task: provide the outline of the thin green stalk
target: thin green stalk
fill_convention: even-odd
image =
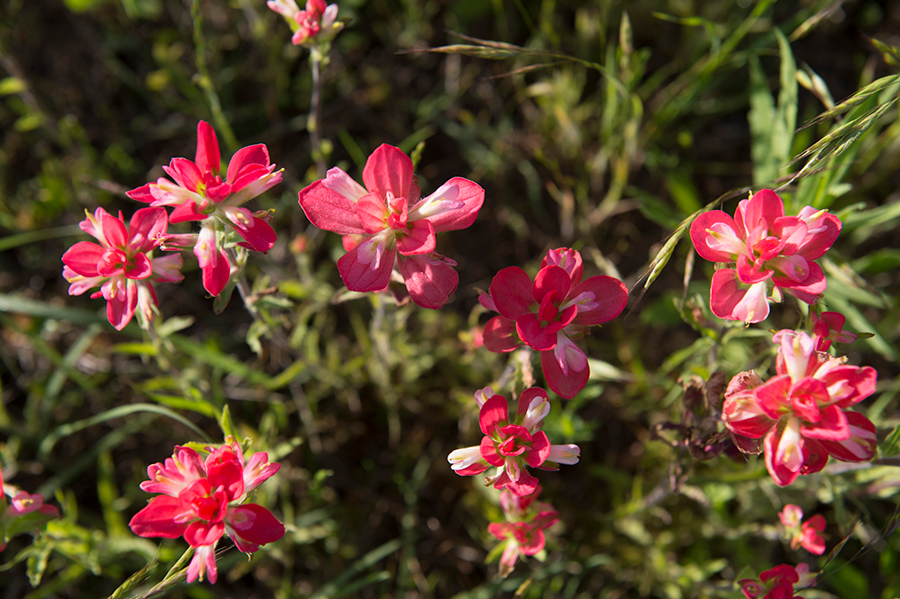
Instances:
[[[326,166],[321,147],[321,142],[318,125],[321,96],[321,89],[322,85],[321,70],[323,59],[322,51],[317,47],[312,47],[310,54],[310,66],[312,74],[312,87],[310,109],[307,125],[311,143],[311,153],[315,162],[318,176],[325,176]]]
[[[199,77],[198,82],[206,97],[210,107],[216,128],[224,140],[231,155],[238,150],[238,142],[232,129],[222,110],[220,101],[210,76],[205,56],[205,41],[202,31],[202,19],[199,8],[200,0],[192,0],[192,11],[196,64]]]

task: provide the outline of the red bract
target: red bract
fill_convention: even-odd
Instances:
[[[156,497],[132,518],[129,525],[134,533],[143,537],[175,538],[182,536],[196,550],[187,572],[188,583],[207,576],[213,584],[217,578],[215,548],[223,534],[228,534],[240,551],[250,553],[257,551],[260,545],[276,541],[284,535],[284,526],[266,509],[256,504],[241,503],[250,491],[279,470],[279,463],[268,463],[266,452],[254,454],[247,463],[237,443],[216,448],[208,447],[210,453],[204,461],[194,449],[178,446],[173,457],[148,467],[149,480],[141,484],[142,490],[164,494]]]
[[[489,524],[488,531],[496,538],[506,543],[500,562],[499,575],[505,579],[514,568],[520,552],[525,555],[535,555],[545,547],[545,538],[543,530],[553,525],[559,520],[558,514],[549,503],[536,501],[541,491],[539,484],[534,493],[525,497],[514,495],[505,489],[501,491],[500,502],[504,512],[506,522]]]
[[[126,228],[122,214],[115,218],[99,207],[93,215],[86,212],[86,219],[79,224],[80,228],[97,239],[101,244],[85,241],[76,243],[61,256],[65,266],[62,274],[70,284],[69,295],[79,295],[99,285],[100,290],[92,294],[92,298],[103,296],[107,301],[107,314],[109,322],[118,330],[126,327],[139,307],[141,316],[147,321],[152,320],[157,302],[155,291],[150,281],[179,282],[184,278],[179,271],[183,263],[180,255],[150,258],[151,251],[159,246],[161,237],[165,235],[168,223],[165,210],[161,208],[146,208],[136,211]]]
[[[759,581],[752,579],[744,579],[737,582],[741,585],[741,590],[747,599],[792,599],[796,596],[793,590],[812,586],[815,576],[810,574],[807,564],[801,564],[795,568],[789,565],[782,564],[760,574]]]
[[[398,148],[383,144],[369,157],[363,172],[364,189],[339,168],[331,168],[324,179],[315,182],[299,193],[299,204],[314,226],[346,236],[343,243],[348,253],[337,261],[341,277],[349,290],[358,292],[381,291],[388,287],[395,265],[414,302],[422,307],[436,309],[444,305],[457,287],[459,277],[453,268],[456,263],[435,252],[436,233],[467,228],[473,223],[484,200],[484,190],[472,181],[455,176],[423,200],[409,157]]]
[[[824,538],[821,533],[825,530],[826,524],[825,517],[819,514],[813,516],[807,522],[802,522],[803,512],[799,506],[788,503],[778,515],[790,539],[791,549],[796,550],[801,546],[816,555],[822,555],[825,550]]]
[[[243,148],[234,154],[225,172],[221,172],[221,158],[216,133],[206,121],[199,121],[197,133],[198,141],[195,161],[176,157],[163,169],[176,183],[163,177],[126,193],[130,198],[156,206],[174,206],[170,219],[172,223],[191,221],[202,221],[201,233],[196,237],[193,249],[202,269],[204,286],[211,295],[218,295],[229,281],[231,265],[224,251],[224,235],[216,235],[217,230],[223,232],[226,226],[234,230],[242,241],[237,244],[253,251],[266,252],[273,247],[277,235],[265,219],[239,206],[263,193],[282,180],[281,171],[274,172],[275,165],[270,164],[268,151],[265,145],[259,144]]]
[[[476,399],[480,404],[480,427],[485,436],[479,446],[457,449],[450,453],[448,460],[458,474],[467,476],[480,474],[492,466],[500,468],[496,474],[485,479],[486,484],[499,489],[506,489],[519,496],[531,495],[538,486],[538,480],[526,471],[526,466],[548,470],[557,470],[559,464],[575,464],[579,461],[580,449],[575,445],[551,445],[547,435],[540,429],[543,420],[550,408],[548,396],[543,389],[533,387],[524,391],[519,399],[516,418],[510,424],[507,400],[487,388],[476,393]]]
[[[798,476],[821,471],[830,456],[843,461],[858,462],[872,459],[877,443],[875,427],[864,415],[846,410],[875,392],[877,373],[870,367],[849,366],[843,361],[815,351],[815,341],[806,334],[783,329],[772,340],[780,344],[776,364],[778,374],[764,383],[745,377],[751,384],[734,384],[729,386],[723,406],[722,418],[734,437],[737,445],[744,450],[753,444],[750,440],[763,438],[766,466],[774,481],[781,486],[790,485]]]
[[[842,221],[825,211],[805,206],[797,216],[785,216],[783,201],[775,192],[765,189],[740,202],[733,218],[719,209],[701,214],[692,224],[690,234],[694,246],[701,257],[716,263],[735,263],[735,268],[718,269],[712,278],[710,300],[712,312],[720,318],[755,323],[766,319],[769,313],[768,300],[781,301],[781,289],[813,305],[826,289],[826,280],[820,267],[814,262],[830,248],[840,233]]]
[[[856,340],[857,335],[843,330],[846,318],[838,312],[823,312],[820,316],[814,311],[810,311],[810,327],[812,328],[816,342],[816,350],[823,352],[828,351],[833,342],[850,343]]]
[[[543,371],[549,387],[563,398],[571,399],[586,386],[590,373],[586,354],[572,341],[586,334],[590,326],[606,322],[618,316],[626,306],[628,293],[623,283],[614,277],[596,276],[582,281],[583,268],[582,259],[578,252],[567,247],[549,251],[533,282],[520,267],[509,267],[502,270],[493,278],[489,294],[479,297],[482,305],[501,314],[488,322],[484,331],[484,344],[492,352],[511,352],[523,343],[540,352]]]

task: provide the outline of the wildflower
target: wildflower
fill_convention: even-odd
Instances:
[[[799,506],[789,503],[778,515],[789,536],[791,549],[796,550],[801,546],[816,555],[822,555],[825,550],[825,543],[822,533],[826,526],[825,518],[820,514],[815,515],[805,522],[802,522],[803,512]]]
[[[164,235],[168,224],[165,210],[161,208],[146,208],[136,211],[126,228],[122,214],[116,219],[102,208],[97,208],[93,216],[86,211],[86,219],[79,224],[80,228],[97,239],[101,244],[85,241],[76,243],[61,256],[64,266],[63,275],[70,284],[69,295],[80,295],[96,286],[101,288],[90,297],[107,299],[107,318],[118,331],[125,327],[138,309],[143,326],[153,318],[157,299],[151,280],[176,283],[184,279],[179,270],[183,263],[180,255],[152,258],[151,253],[160,243],[160,237]]]
[[[212,295],[218,295],[224,288],[231,276],[231,264],[224,250],[226,246],[225,226],[234,231],[241,240],[236,244],[254,251],[265,252],[272,248],[277,236],[267,221],[267,215],[252,212],[239,206],[263,193],[281,181],[283,174],[270,164],[268,150],[264,144],[248,146],[236,152],[230,161],[224,174],[221,170],[221,158],[216,133],[206,121],[199,121],[197,133],[198,142],[195,161],[176,157],[163,169],[175,182],[164,177],[126,193],[130,198],[156,206],[175,206],[169,219],[173,223],[201,221],[201,233],[193,237],[177,236],[180,243],[193,242],[193,249],[202,270],[204,287]]]
[[[276,472],[281,465],[269,462],[266,452],[255,453],[247,463],[238,443],[230,443],[217,448],[207,447],[209,453],[204,461],[194,449],[176,446],[173,457],[148,467],[149,480],[140,484],[143,491],[163,494],[154,498],[130,520],[129,526],[136,535],[144,537],[183,538],[196,550],[187,570],[187,581],[203,580],[205,575],[213,584],[217,578],[215,556],[216,544],[226,533],[243,553],[254,553],[262,545],[278,540],[285,534],[284,526],[266,509],[254,503],[242,503],[249,492]]]
[[[330,41],[345,25],[337,20],[338,8],[337,4],[326,5],[324,0],[307,0],[304,10],[300,10],[295,0],[268,0],[267,4],[269,8],[283,16],[294,32],[292,39],[293,45],[301,45],[310,46]]]
[[[444,305],[457,287],[459,277],[453,268],[456,263],[435,252],[436,233],[467,228],[473,223],[484,200],[484,190],[472,181],[459,177],[452,178],[423,200],[410,158],[398,148],[383,143],[368,159],[363,172],[364,189],[339,168],[331,168],[324,179],[315,182],[299,192],[299,203],[309,220],[319,228],[341,234],[347,253],[338,260],[338,268],[347,289],[358,292],[381,291],[387,288],[396,267],[398,278],[402,279],[413,301],[421,307],[436,309]]]
[[[50,519],[59,517],[59,511],[53,506],[44,504],[43,494],[30,494],[4,482],[2,471],[0,471],[0,553],[4,550],[9,539],[14,536],[35,529]]]
[[[711,282],[710,305],[713,313],[720,318],[755,323],[766,319],[769,312],[768,301],[781,301],[782,290],[809,304],[814,304],[828,286],[822,270],[815,261],[831,247],[841,230],[841,220],[825,211],[805,206],[797,216],[785,216],[783,200],[774,192],[765,188],[739,204],[733,219],[722,210],[713,210],[702,214],[692,223],[690,234],[694,246],[701,257],[716,263],[735,263],[735,267],[716,270]]]
[[[752,579],[744,579],[737,582],[741,585],[741,590],[747,599],[791,599],[795,597],[794,590],[812,586],[815,576],[810,574],[808,565],[802,563],[796,567],[782,564],[760,574],[759,581]],[[767,592],[763,597],[762,592]]]
[[[815,351],[815,341],[805,333],[784,330],[777,333],[772,340],[779,345],[776,363],[777,375],[762,383],[730,385],[723,406],[722,418],[734,437],[753,440],[763,438],[766,466],[774,481],[781,486],[790,485],[798,476],[821,471],[830,456],[842,461],[859,462],[871,459],[877,449],[875,426],[862,414],[846,410],[875,392],[877,373],[870,367],[847,366],[844,361]],[[736,441],[740,448],[745,443]]]
[[[495,395],[490,387],[476,392],[476,399],[480,406],[479,421],[484,437],[480,445],[455,450],[447,456],[452,468],[459,475],[469,476],[479,474],[493,466],[499,469],[497,473],[485,479],[485,483],[499,489],[507,489],[517,496],[528,496],[535,492],[539,482],[525,468],[529,467],[555,471],[562,464],[576,464],[579,460],[580,450],[575,444],[551,445],[547,435],[540,429],[550,408],[549,398],[543,389],[533,387],[524,391],[519,399],[515,420],[509,422],[508,403],[503,396]]]
[[[626,306],[628,293],[623,283],[614,277],[596,276],[582,281],[583,265],[580,253],[570,248],[559,248],[548,252],[534,281],[520,267],[507,267],[493,277],[489,294],[482,294],[479,299],[483,306],[501,314],[488,322],[484,331],[485,346],[492,352],[511,352],[523,343],[540,352],[543,371],[549,387],[564,399],[571,399],[587,384],[590,373],[586,354],[572,341],[587,334],[590,326],[606,322],[618,316]]]

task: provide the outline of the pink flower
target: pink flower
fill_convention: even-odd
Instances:
[[[309,220],[317,227],[344,235],[344,246],[348,253],[338,260],[338,266],[342,279],[349,290],[358,292],[381,291],[388,287],[395,265],[414,302],[422,307],[436,309],[444,305],[457,287],[458,277],[453,267],[456,263],[434,252],[437,233],[467,228],[473,223],[484,200],[484,190],[472,181],[459,177],[452,178],[423,200],[410,158],[396,147],[382,144],[368,159],[363,172],[364,189],[339,168],[331,168],[325,177],[299,192],[299,203]]]
[[[857,335],[843,330],[846,318],[838,312],[823,312],[820,316],[814,311],[810,311],[810,326],[813,330],[817,351],[826,352],[831,346],[832,342],[850,343],[856,340]]]
[[[292,26],[295,30],[292,39],[293,45],[309,45],[330,41],[343,27],[343,23],[336,22],[338,10],[337,4],[326,5],[324,0],[307,0],[305,10],[297,10],[290,16],[296,24]],[[268,2],[270,9],[274,2]]]
[[[44,499],[41,494],[30,494],[4,482],[2,471],[0,471],[0,553],[4,550],[9,539],[14,536],[37,528],[48,520],[59,517],[59,511],[53,506],[43,504]],[[7,505],[7,497],[10,497]]]
[[[524,391],[519,399],[516,417],[510,424],[507,399],[486,388],[476,393],[476,400],[480,405],[480,427],[485,436],[480,445],[455,450],[447,456],[452,468],[459,475],[469,476],[479,474],[493,466],[499,469],[496,474],[485,479],[486,484],[499,489],[507,489],[517,496],[528,496],[535,492],[539,481],[526,471],[526,467],[556,470],[560,464],[576,464],[579,460],[580,450],[575,444],[551,445],[547,435],[540,430],[544,418],[550,409],[549,398],[543,389],[533,387]]]
[[[541,491],[540,484],[533,494],[523,497],[514,494],[505,489],[501,491],[500,502],[504,512],[506,522],[489,524],[488,530],[495,538],[506,542],[500,562],[499,576],[506,578],[514,568],[520,552],[525,555],[535,555],[545,547],[545,538],[543,530],[555,524],[559,519],[558,514],[550,504],[536,501]]]
[[[810,575],[808,565],[800,564],[796,568],[786,564],[782,564],[760,574],[759,581],[752,579],[745,579],[738,581],[744,596],[748,599],[791,599],[795,597],[794,590],[811,586],[816,576]],[[767,593],[762,596],[763,591]]]
[[[546,511],[535,515],[530,522],[514,522],[490,523],[487,530],[497,539],[507,543],[500,560],[500,576],[506,578],[514,568],[520,553],[531,556],[540,552],[545,547],[545,538],[543,530],[553,525],[559,520],[558,513],[554,511]]]
[[[75,243],[62,257],[64,268],[63,275],[70,284],[69,295],[80,295],[96,286],[101,288],[90,297],[107,299],[107,314],[109,322],[119,331],[130,322],[137,309],[144,321],[152,320],[157,300],[151,280],[166,282],[180,282],[183,278],[180,272],[182,261],[179,255],[151,258],[150,254],[158,245],[168,226],[165,210],[160,208],[146,208],[136,211],[126,228],[122,214],[116,219],[100,207],[92,215],[86,212],[86,219],[79,224],[80,228],[97,239],[101,244],[86,241]]]
[[[483,306],[501,314],[488,322],[484,331],[484,344],[492,352],[511,352],[523,343],[540,352],[543,371],[550,388],[564,399],[571,399],[586,386],[590,372],[586,355],[572,340],[584,336],[591,326],[606,322],[618,316],[627,305],[628,291],[622,282],[610,276],[594,276],[582,282],[583,267],[581,255],[571,248],[560,248],[548,252],[534,281],[520,267],[507,267],[493,277],[489,294],[482,294],[479,299]]]
[[[817,555],[822,555],[825,550],[825,543],[822,533],[827,525],[823,515],[818,514],[813,516],[806,522],[802,522],[803,512],[799,506],[788,503],[778,515],[790,538],[792,551],[802,547]]]
[[[197,134],[198,142],[195,161],[176,157],[163,169],[175,182],[162,178],[126,193],[130,198],[156,206],[174,206],[169,222],[203,221],[200,234],[191,238],[194,242],[193,249],[202,269],[204,286],[211,295],[218,295],[230,279],[231,266],[224,250],[226,225],[242,240],[236,244],[254,251],[265,252],[272,248],[276,239],[275,232],[265,219],[239,206],[263,193],[281,181],[281,171],[274,172],[275,166],[270,164],[268,151],[264,143],[242,148],[232,157],[222,179],[220,150],[215,132],[207,122],[199,121]]]
[[[809,304],[814,304],[826,288],[826,280],[820,267],[814,262],[828,250],[839,235],[842,225],[839,219],[823,210],[818,211],[811,207],[804,207],[797,216],[785,216],[783,200],[774,192],[765,188],[739,204],[733,219],[720,209],[701,214],[692,224],[690,233],[694,246],[701,257],[716,263],[736,263],[736,267],[717,270],[712,278],[710,300],[712,312],[720,318],[755,323],[766,319],[769,313],[768,300],[781,301],[781,289]]]
[[[266,509],[254,503],[242,503],[249,492],[279,469],[280,464],[269,464],[266,453],[255,453],[247,463],[237,442],[216,448],[208,447],[209,454],[204,461],[197,452],[188,447],[176,447],[173,457],[148,467],[149,480],[141,484],[142,490],[163,494],[156,497],[133,517],[129,524],[134,533],[143,537],[183,538],[196,550],[187,571],[188,583],[206,577],[213,583],[218,579],[215,558],[216,544],[227,533],[241,552],[250,553],[257,551],[260,545],[276,541],[284,535],[284,526]]]
[[[782,487],[791,484],[798,476],[820,471],[827,462],[829,455],[843,461],[858,462],[872,459],[877,445],[875,427],[864,415],[846,410],[875,392],[877,373],[870,367],[847,366],[843,361],[815,351],[815,342],[806,333],[783,330],[774,335],[773,341],[780,344],[776,361],[777,375],[762,384],[729,386],[723,406],[722,418],[733,436],[754,439],[764,438],[763,444],[767,469],[775,482]]]

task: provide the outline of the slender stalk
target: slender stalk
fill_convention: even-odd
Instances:
[[[205,39],[202,32],[202,19],[199,8],[200,0],[192,0],[193,35],[196,59],[196,65],[199,77],[198,82],[205,95],[211,110],[216,129],[223,138],[230,154],[238,150],[238,142],[232,129],[222,110],[219,98],[210,77],[205,55]]]
[[[319,133],[319,115],[322,83],[321,70],[323,59],[323,54],[319,47],[312,47],[310,54],[310,66],[312,74],[312,87],[310,109],[307,126],[311,142],[311,153],[315,162],[318,176],[324,176],[326,169],[325,161],[321,149],[321,141]]]

